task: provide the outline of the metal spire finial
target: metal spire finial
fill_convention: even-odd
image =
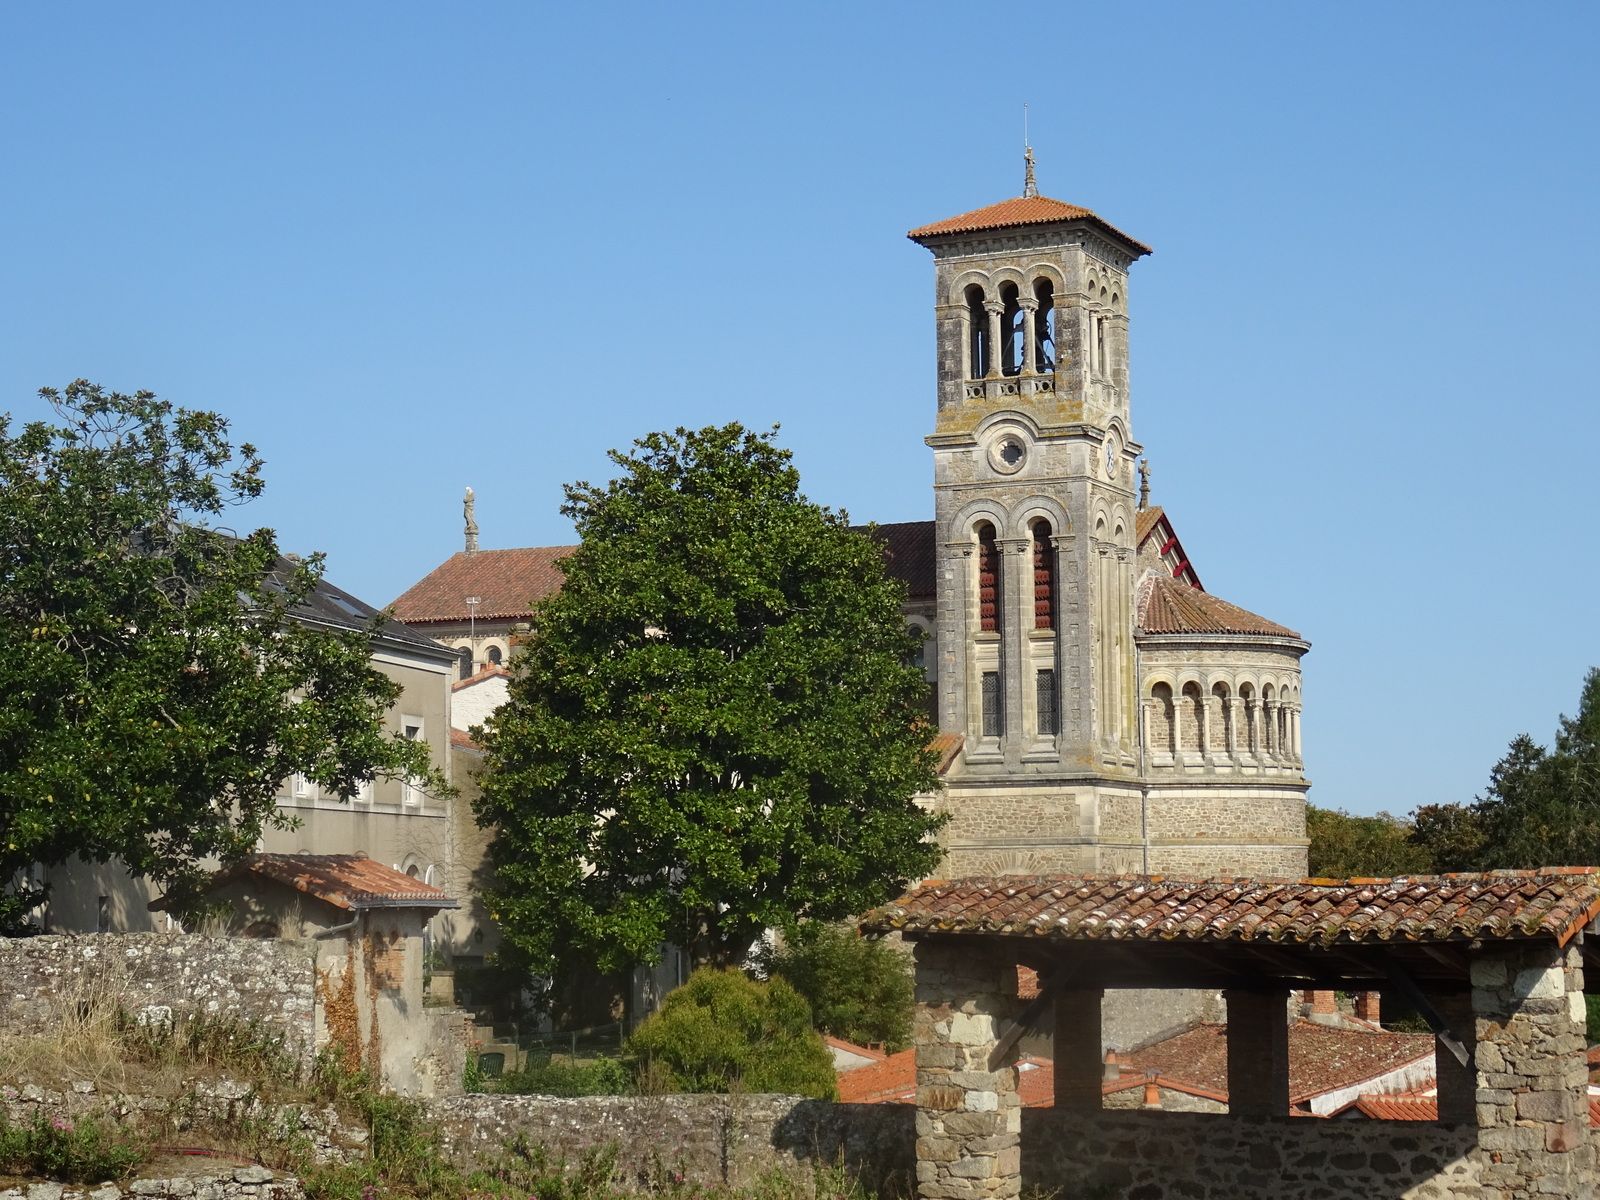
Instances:
[[[464,516],[465,550],[469,553],[476,552],[479,548],[479,527],[475,519],[475,495],[473,490],[470,486],[465,489],[464,504]]]
[[[1140,489],[1138,508],[1141,512],[1148,509],[1150,497],[1150,467],[1148,458],[1142,458],[1139,463]]]

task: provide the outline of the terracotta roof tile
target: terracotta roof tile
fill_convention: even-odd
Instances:
[[[862,928],[874,932],[901,931],[910,934],[1003,934],[1060,940],[1259,941],[1325,944],[1362,942],[1553,938],[1563,945],[1600,912],[1600,867],[1549,867],[1533,870],[1344,881],[1317,880],[1183,879],[1160,876],[1006,876],[929,882],[863,917]]]
[[[937,774],[943,777],[954,763],[964,745],[964,735],[959,733],[941,732],[933,737],[928,744],[928,748],[938,756],[936,767]]]
[[[830,1048],[840,1050],[846,1053],[876,1061],[881,1061],[889,1056],[879,1047],[863,1046],[832,1035],[824,1034],[823,1040]]]
[[[1243,634],[1299,639],[1298,633],[1174,578],[1155,572],[1148,575],[1141,585],[1138,601],[1140,631],[1147,634]]]
[[[1438,1096],[1421,1096],[1413,1094],[1363,1094],[1351,1106],[1364,1116],[1374,1119],[1398,1121],[1438,1121]],[[1589,1123],[1591,1127],[1600,1127],[1600,1098],[1590,1097],[1588,1101]]]
[[[1083,221],[1095,224],[1136,250],[1138,255],[1150,254],[1152,249],[1113,226],[1086,208],[1043,196],[1012,198],[916,228],[908,232],[907,237],[920,243],[926,239],[949,235],[1048,223]]]
[[[438,888],[359,854],[300,855],[288,854],[255,854],[214,876],[212,885],[251,874],[281,884],[346,910],[388,907],[416,907],[455,908],[458,904]]]
[[[469,596],[481,597],[475,614],[478,620],[504,620],[525,617],[534,602],[560,589],[563,578],[557,564],[574,550],[573,546],[557,546],[457,552],[395,600],[392,607],[400,620],[413,623],[468,621],[472,614],[464,600]]]
[[[1153,506],[1149,508],[1138,510],[1135,519],[1135,549],[1142,547],[1144,543],[1164,516],[1164,509],[1160,506]]]
[[[1297,1105],[1325,1093],[1356,1085],[1432,1055],[1435,1041],[1431,1034],[1409,1034],[1342,1029],[1301,1020],[1290,1024],[1288,1037],[1290,1102]],[[1226,1024],[1203,1023],[1123,1056],[1137,1074],[1154,1070],[1160,1076],[1227,1098]]]
[[[452,683],[451,688],[452,692],[457,692],[469,687],[497,678],[510,679],[510,672],[503,667],[490,664],[482,668],[472,676]]]
[[[475,741],[467,731],[452,727],[449,735],[451,747],[472,750],[481,750],[481,746]]]
[[[908,1048],[879,1061],[855,1067],[839,1073],[837,1077],[839,1100],[844,1103],[862,1103],[909,1102],[914,1100],[916,1083],[915,1048]]]

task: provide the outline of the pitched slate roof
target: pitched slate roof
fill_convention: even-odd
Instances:
[[[295,614],[312,622],[344,629],[363,630],[378,622],[380,637],[430,651],[448,653],[433,639],[395,619],[383,618],[379,610],[333,584],[323,577],[294,610]],[[292,558],[279,558],[272,571],[273,581],[272,586],[281,588],[282,581],[292,574],[298,565]]]
[[[928,520],[877,525],[871,529],[871,535],[884,547],[887,573],[905,583],[909,598],[933,598],[936,593],[936,563],[935,522]]]
[[[910,934],[1001,934],[1069,941],[1256,941],[1322,944],[1549,938],[1563,945],[1600,913],[1600,867],[1549,867],[1535,870],[1342,881],[1321,880],[1181,879],[1162,876],[1049,876],[983,877],[929,882],[864,916],[861,928],[875,932],[901,931]]]
[[[1297,632],[1160,572],[1150,572],[1141,583],[1138,598],[1138,618],[1140,631],[1147,634],[1244,634],[1299,639]]]
[[[1136,250],[1138,256],[1151,253],[1151,248],[1113,226],[1086,208],[1043,196],[1012,198],[910,230],[907,237],[922,244],[927,239],[950,235],[1032,225],[1074,221],[1085,221],[1096,225]]]
[[[253,855],[213,876],[212,885],[250,875],[282,884],[347,911],[391,907],[456,908],[458,903],[440,889],[359,854],[260,854]]]
[[[465,600],[470,596],[480,597],[475,616],[480,620],[508,620],[525,616],[534,602],[559,590],[563,579],[557,563],[575,549],[572,545],[457,552],[397,598],[392,606],[399,620],[418,623],[467,621],[474,615]]]
[[[1299,1019],[1289,1026],[1288,1043],[1290,1104],[1301,1104],[1325,1093],[1363,1083],[1430,1056],[1435,1048],[1433,1035],[1367,1031],[1331,1027]],[[1122,1057],[1136,1073],[1151,1072],[1225,1097],[1228,1089],[1226,1024],[1201,1023]]]

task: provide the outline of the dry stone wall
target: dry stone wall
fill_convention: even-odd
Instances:
[[[253,1023],[284,1039],[285,1049],[305,1064],[312,1062],[315,1041],[313,973],[311,948],[278,941],[169,934],[109,934],[101,935],[57,935],[0,940],[0,1032],[25,1033],[54,1022],[67,1004],[114,1002],[136,1020],[163,1023],[197,1017]]]
[[[106,1183],[87,1186],[42,1182],[0,1189],[0,1200],[303,1200],[305,1193],[298,1180],[288,1176],[280,1177],[264,1167],[246,1166],[222,1174],[139,1179],[125,1185]]]

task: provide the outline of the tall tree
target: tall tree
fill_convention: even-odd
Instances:
[[[1310,842],[1308,854],[1310,875],[1324,878],[1381,877],[1425,873],[1432,869],[1432,860],[1426,849],[1414,841],[1412,823],[1383,811],[1373,816],[1353,815],[1342,810],[1330,810],[1308,805],[1306,813],[1307,831]]]
[[[916,646],[901,613],[903,590],[885,571],[881,549],[838,514],[805,500],[789,455],[773,438],[735,425],[652,434],[611,457],[623,473],[606,486],[570,485],[562,511],[575,522],[582,544],[563,563],[564,587],[536,608],[508,699],[481,733],[486,753],[479,821],[494,827],[492,908],[506,935],[537,961],[581,961],[609,970],[655,958],[663,941],[685,947],[697,963],[737,964],[765,927],[788,927],[801,918],[838,919],[886,900],[940,859],[931,836],[942,823],[913,799],[938,787],[922,711],[925,684],[910,660]]]
[[[263,464],[252,446],[229,443],[227,422],[215,413],[179,409],[147,392],[125,395],[79,380],[62,391],[42,390],[61,423],[38,420],[14,429],[10,414],[0,415],[0,924],[15,924],[40,897],[27,881],[32,863],[56,864],[73,855],[96,861],[120,860],[134,874],[156,880],[180,908],[205,876],[203,859],[233,860],[251,849],[267,824],[288,824],[274,801],[288,775],[304,773],[333,794],[350,794],[370,775],[431,775],[425,748],[385,733],[380,719],[399,689],[368,662],[370,632],[334,632],[295,620],[294,609],[321,577],[321,560],[282,560],[270,529],[239,537],[217,525],[224,512],[261,494]]]
[[[1586,675],[1576,716],[1561,716],[1553,745],[1546,749],[1526,734],[1519,734],[1491,770],[1489,787],[1468,806],[1446,805],[1423,806],[1416,814],[1417,840],[1427,846],[1443,870],[1600,864],[1600,669],[1591,669]]]

